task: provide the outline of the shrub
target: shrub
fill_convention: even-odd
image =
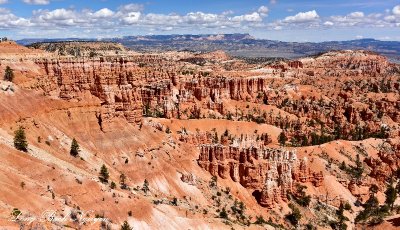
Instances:
[[[226,211],[225,207],[223,208],[222,209],[219,214],[219,217],[224,219],[228,219],[228,215]]]
[[[178,206],[178,200],[175,196],[171,202],[171,205],[176,206]]]
[[[259,225],[263,225],[267,223],[262,216],[256,216],[256,221],[253,223]]]
[[[18,208],[14,208],[11,213],[11,216],[15,219],[17,219],[22,213]]]
[[[351,206],[347,201],[344,205],[344,209],[350,211],[351,210]]]

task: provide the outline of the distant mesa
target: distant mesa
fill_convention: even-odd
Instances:
[[[128,49],[121,44],[112,42],[102,41],[55,41],[53,42],[42,42],[34,43],[27,46],[31,48],[39,49],[59,55],[63,56],[86,57],[93,57],[101,55],[117,55],[128,50]]]

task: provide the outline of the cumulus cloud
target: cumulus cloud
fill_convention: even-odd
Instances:
[[[261,22],[262,20],[262,18],[260,14],[256,12],[255,12],[251,14],[242,15],[233,17],[232,20],[238,22]]]
[[[58,9],[51,11],[42,11],[38,12],[40,13],[39,19],[41,19],[45,21],[60,21],[69,19],[73,19],[75,16],[75,12],[71,10],[66,10],[68,9],[60,8],[62,9]]]
[[[139,12],[131,12],[129,13],[122,18],[122,20],[124,23],[129,25],[134,24],[138,22],[141,15],[141,13]]]
[[[100,18],[105,18],[112,17],[114,14],[115,13],[111,10],[107,8],[104,8],[99,10],[93,14],[95,16],[93,17]]]
[[[362,12],[353,12],[351,13],[347,16],[354,18],[360,18],[364,17],[364,13]]]
[[[395,6],[392,10],[392,13],[397,16],[400,16],[400,5]]]
[[[267,16],[269,11],[268,7],[264,6],[260,6],[257,12],[261,14],[259,15],[266,16]]]
[[[30,21],[26,19],[18,17],[12,13],[11,12],[10,10],[4,8],[0,8],[0,29],[3,28],[10,28],[23,27],[30,26]]]
[[[312,21],[319,19],[319,16],[315,10],[311,10],[313,11],[303,12],[301,12],[293,16],[289,16],[284,19],[283,22],[290,23],[300,23]]]
[[[23,0],[24,3],[35,5],[46,5],[50,3],[50,0]]]
[[[125,12],[138,12],[143,10],[144,8],[145,7],[141,4],[137,4],[133,3],[131,4],[123,5],[118,8],[119,11],[127,13]]]
[[[386,15],[378,13],[374,13],[366,15],[362,12],[353,12],[351,13],[343,16],[339,15],[335,16],[331,16],[328,21],[332,21],[337,27],[356,27],[354,26],[363,27],[389,27],[393,26],[392,24],[396,22],[397,18],[392,15]]]
[[[203,29],[212,29],[211,31],[225,30],[229,31],[262,29],[267,30],[283,30],[297,28],[309,29],[322,28],[328,29],[344,27],[348,28],[355,27],[400,27],[400,5],[396,6],[391,10],[380,13],[367,14],[360,11],[352,12],[346,15],[337,15],[322,17],[315,10],[304,12],[300,12],[284,18],[273,21],[269,21],[265,20],[269,13],[269,8],[265,6],[260,6],[256,10],[248,12],[244,14],[236,14],[232,11],[227,11],[219,13],[211,13],[199,11],[182,14],[172,13],[144,13],[143,5],[137,4],[127,4],[114,9],[106,8],[94,10],[89,9],[77,10],[72,8],[46,9],[35,10],[30,17],[19,17],[15,15],[9,10],[4,8],[0,8],[0,29],[16,28],[19,31],[51,31],[68,29],[67,31],[73,31],[78,34],[83,31],[96,31],[100,34],[106,34],[111,36],[116,31],[122,31],[130,29],[149,31],[168,31],[172,30],[183,31],[196,31],[203,32]],[[24,0],[24,1],[38,4],[40,2],[49,2],[49,0]]]

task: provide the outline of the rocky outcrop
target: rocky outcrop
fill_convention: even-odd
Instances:
[[[376,179],[379,183],[383,183],[383,184],[398,173],[397,171],[400,169],[400,144],[390,141],[383,144],[378,154],[378,158],[368,157],[365,160],[366,164],[371,168],[370,176]]]
[[[338,138],[352,140],[357,140],[373,137],[386,137],[395,135],[397,131],[388,126],[388,130],[382,130],[382,117],[387,116],[394,122],[398,122],[400,117],[398,97],[384,97],[376,100],[367,95],[374,93],[396,93],[399,89],[397,69],[383,57],[363,51],[345,51],[341,52],[332,52],[316,57],[266,65],[261,75],[255,72],[235,70],[245,76],[238,75],[233,71],[221,70],[221,63],[211,65],[212,71],[197,65],[157,55],[139,54],[124,56],[111,56],[88,58],[76,58],[40,59],[35,62],[46,72],[37,85],[47,93],[57,92],[60,98],[69,100],[74,99],[80,100],[89,94],[99,99],[101,104],[101,117],[105,121],[114,117],[124,117],[130,122],[140,122],[143,116],[185,119],[190,118],[195,119],[215,117],[239,120],[245,119],[262,123],[266,123],[286,129],[289,140],[293,139],[303,145],[320,143],[313,134],[322,135],[322,127],[327,140]],[[270,116],[263,112],[239,115],[228,106],[231,100],[242,102],[252,102],[260,105],[268,104],[307,121],[301,122],[281,116]],[[301,93],[301,85],[313,85],[316,93]],[[305,123],[318,123],[322,125],[305,125]],[[330,99],[322,97],[319,95],[328,95]],[[277,68],[273,66],[281,64],[282,68]],[[331,90],[331,83],[335,90]]]
[[[241,147],[237,144],[227,146],[219,144],[204,144],[200,146],[200,155],[197,163],[204,169],[214,176],[218,176],[225,179],[229,178],[234,181],[253,191],[253,194],[261,205],[267,207],[272,208],[279,199],[287,200],[287,194],[293,191],[293,184],[296,182],[306,183],[311,182],[316,186],[320,186],[323,180],[322,172],[311,172],[307,164],[307,159],[297,159],[296,151],[290,151],[282,149],[276,149],[265,147]]]

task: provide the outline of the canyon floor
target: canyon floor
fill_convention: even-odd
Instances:
[[[388,199],[388,188],[396,189],[394,194],[400,193],[400,66],[375,53],[359,50],[334,51],[290,61],[248,62],[230,57],[222,51],[208,52],[186,52],[137,53],[118,44],[103,42],[74,42],[48,43],[29,48],[7,41],[0,44],[0,229],[120,229],[125,220],[134,229],[396,229],[400,227],[400,199]],[[15,149],[15,132],[23,129],[28,145],[26,152]],[[77,157],[69,153],[74,138],[80,146]],[[13,71],[13,82],[3,80],[7,67]],[[102,165],[108,170],[109,178],[100,177]]]

